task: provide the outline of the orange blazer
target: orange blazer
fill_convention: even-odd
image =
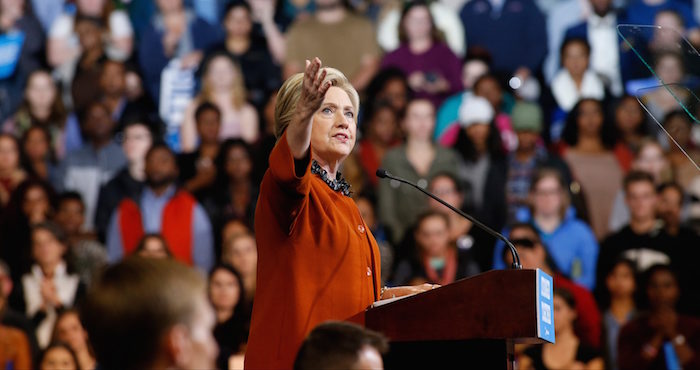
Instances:
[[[297,177],[295,170],[295,161],[288,146],[285,132],[272,151],[269,160],[270,165],[262,181],[255,216],[255,231],[258,249],[257,285],[248,344],[245,357],[245,369],[291,369],[298,349],[306,335],[317,325],[328,320],[344,320],[362,311],[379,298],[380,282],[380,259],[378,245],[351,198],[333,190],[322,180],[310,171],[310,158],[304,164],[303,176]]]

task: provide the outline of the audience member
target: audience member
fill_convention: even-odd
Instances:
[[[500,135],[502,143],[502,147],[504,151],[512,152],[517,147],[516,137],[513,131],[510,117],[515,101],[513,96],[505,91],[498,77],[495,74],[487,73],[475,80],[473,89],[474,95],[486,98],[491,105],[494,111],[494,115],[493,122]]]
[[[387,152],[382,163],[382,167],[391,173],[418,184],[424,187],[428,185],[428,180],[438,173],[445,172],[456,174],[458,162],[457,154],[451,150],[437,145],[432,141],[432,133],[435,121],[435,109],[430,101],[422,99],[416,99],[409,103],[401,123],[406,139],[405,143]],[[379,182],[378,194],[379,220],[390,229],[392,243],[400,242],[408,228],[413,225],[419,214],[427,209],[427,200],[425,196],[409,186],[392,181],[383,181]]]
[[[54,185],[57,190],[73,190],[80,193],[86,206],[86,217],[83,227],[87,230],[93,230],[99,195],[100,187],[108,182],[127,162],[123,151],[113,139],[113,132],[115,125],[106,106],[99,102],[93,102],[87,107],[82,120],[82,127],[87,139],[86,145],[82,148],[69,153],[61,163]]]
[[[636,267],[632,261],[624,259],[618,259],[612,266],[611,270],[607,272],[605,281],[606,289],[605,301],[601,305],[605,310],[603,314],[603,332],[604,352],[606,360],[606,368],[613,370],[617,370],[618,344],[619,333],[621,328],[635,316],[636,312],[636,304],[635,300],[636,288]]]
[[[102,72],[102,66],[107,58],[102,43],[104,29],[104,25],[100,18],[78,15],[75,20],[75,30],[78,37],[81,49],[81,53],[76,62],[73,73],[68,81],[60,81],[64,84],[70,84],[70,89],[72,108],[77,112],[82,112],[100,93],[99,79]]]
[[[370,21],[362,16],[354,14],[342,0],[315,0],[316,9],[313,15],[307,18],[300,18],[295,21],[287,32],[287,44],[282,76],[286,78],[295,73],[303,71],[305,60],[317,57],[322,60],[328,65],[343,71],[357,90],[364,90],[377,71],[380,61],[380,50],[377,44],[374,30]]]
[[[602,101],[586,98],[579,101],[568,114],[562,137],[568,148],[564,149],[562,157],[570,167],[573,177],[581,187],[590,219],[590,224],[597,238],[602,239],[608,232],[609,218],[611,213],[613,202],[622,182],[622,171],[611,149],[614,144],[612,129],[605,118]]]
[[[98,81],[99,85],[99,93],[102,102],[109,110],[113,121],[118,123],[117,131],[122,132],[126,121],[135,116],[144,116],[150,114],[154,109],[153,104],[148,98],[143,95],[135,96],[129,96],[128,91],[128,82],[129,72],[127,66],[122,62],[107,59],[103,62]]]
[[[420,215],[416,222],[414,231],[415,247],[411,254],[398,263],[393,276],[393,283],[397,285],[416,285],[427,283],[446,285],[456,281],[479,273],[479,267],[470,248],[462,248],[451,242],[449,218],[445,213],[434,210],[430,210]]]
[[[664,129],[673,140],[669,140],[669,150],[667,156],[669,162],[673,173],[674,180],[680,184],[686,190],[690,183],[698,174],[697,164],[700,163],[700,151],[694,146],[692,137],[694,128],[694,124],[685,111],[679,110],[668,112],[663,122]]]
[[[492,258],[494,239],[478,227],[474,227],[473,223],[437,201],[430,199],[429,206],[431,210],[443,213],[449,220],[449,239],[450,243],[456,246],[459,251],[468,251],[472,258],[477,262],[479,270],[484,271],[492,269]],[[463,187],[460,181],[453,175],[449,173],[439,173],[430,180],[428,190],[442,199],[453,207],[460,209],[466,209],[465,204],[465,196]]]
[[[7,72],[8,76],[3,75],[0,79],[0,94],[2,98],[0,104],[0,120],[7,118],[17,107],[21,101],[28,75],[42,66],[45,43],[45,38],[38,21],[31,10],[27,0],[20,0],[16,1],[4,1],[0,3],[0,35],[23,35],[19,52],[16,57],[14,71]],[[3,58],[10,58],[8,55]]]
[[[439,108],[437,115],[436,126],[434,133],[434,137],[436,140],[440,138],[445,130],[451,125],[458,120],[459,112],[462,103],[473,94],[473,88],[477,80],[488,73],[490,69],[490,57],[487,55],[482,55],[472,52],[472,54],[467,56],[462,66],[461,73],[461,79],[463,90],[447,98]]]
[[[377,102],[383,101],[388,102],[398,116],[402,116],[413,94],[409,86],[406,75],[400,69],[394,68],[386,68],[379,71],[370,82],[366,89],[366,95],[365,100],[367,105],[371,106]]]
[[[43,70],[38,70],[31,73],[28,78],[23,100],[16,112],[3,123],[2,131],[11,133],[18,137],[23,135],[32,125],[43,126],[50,131],[52,139],[52,147],[58,159],[63,159],[67,152],[79,149],[83,144],[79,125],[76,116],[67,112],[57,87],[50,74]]]
[[[50,131],[45,127],[33,125],[22,135],[20,143],[21,147],[21,157],[23,162],[23,166],[26,170],[29,176],[38,178],[44,181],[49,181],[56,176],[57,163],[54,151],[52,147]]]
[[[209,299],[216,315],[216,325],[213,330],[213,335],[219,347],[219,352],[216,365],[220,369],[228,369],[229,360],[230,356],[242,356],[245,352],[245,346],[247,339],[250,322],[250,313],[244,302],[244,289],[241,276],[233,267],[227,264],[215,266],[209,275],[208,288]]]
[[[203,271],[208,271],[214,263],[213,235],[210,222],[204,210],[190,193],[178,188],[175,183],[178,171],[174,153],[164,144],[154,144],[147,152],[145,162],[146,186],[137,200],[124,197],[112,215],[107,233],[107,248],[109,262],[115,262],[132,253],[145,233],[162,233],[176,259],[190,265],[196,266]]]
[[[239,66],[228,54],[218,53],[211,56],[203,63],[202,88],[200,94],[191,101],[185,112],[185,119],[180,129],[180,138],[183,152],[190,152],[195,149],[197,141],[195,112],[201,103],[208,102],[215,104],[221,112],[220,119],[221,125],[218,136],[221,140],[231,138],[241,138],[251,144],[258,140],[259,134],[259,126],[257,113],[252,105],[246,101],[247,95],[244,84],[243,75]]]
[[[252,177],[253,163],[253,150],[245,141],[238,139],[231,139],[224,142],[213,164],[216,177],[212,185],[198,194],[203,206],[210,216],[215,232],[219,235],[227,219],[238,219],[244,221],[247,226],[252,228],[258,196],[258,185]],[[216,238],[217,246],[221,245],[221,240]]]
[[[105,240],[110,217],[117,206],[124,198],[138,199],[143,189],[146,177],[145,170],[145,159],[146,153],[153,143],[156,133],[152,123],[147,122],[146,117],[133,117],[126,120],[123,127],[121,147],[127,162],[126,166],[118,171],[112,179],[102,186],[99,193],[97,210],[95,217],[95,224],[100,240]]]
[[[599,246],[591,229],[587,224],[576,217],[576,213],[571,204],[571,199],[561,174],[556,169],[548,168],[542,168],[533,176],[529,193],[529,208],[520,210],[517,216],[517,221],[530,223],[538,232],[539,236],[547,247],[547,253],[552,259],[559,271],[575,282],[592,291],[596,283],[596,265],[599,253]],[[494,255],[494,268],[503,269],[507,267],[501,259],[504,249],[504,244],[499,241],[496,245]]]
[[[358,157],[359,162],[369,182],[373,188],[377,187],[379,180],[375,175],[376,171],[380,166],[387,151],[400,143],[399,115],[387,101],[371,102],[365,113],[365,119],[361,127],[363,135],[359,142],[355,153]]]
[[[616,102],[614,113],[614,125],[617,132],[617,142],[614,148],[614,152],[622,169],[625,173],[630,170],[634,159],[634,153],[637,152],[643,139],[648,136],[650,130],[647,121],[646,113],[635,97],[628,95],[624,95]]]
[[[692,8],[685,2],[677,0],[641,0],[630,4],[627,9],[627,15],[626,20],[629,24],[646,25],[653,25],[657,14],[663,11],[671,10],[677,13],[681,18],[683,23],[689,30],[688,35],[694,44],[698,43],[699,30],[698,23],[693,16]]]
[[[107,264],[107,255],[104,246],[97,241],[94,233],[87,233],[82,230],[85,216],[85,206],[81,196],[76,192],[64,192],[58,196],[56,212],[53,219],[62,230],[66,237],[69,252],[67,255],[67,261],[80,277],[82,282],[89,287],[95,273]]]
[[[219,136],[221,125],[221,112],[217,106],[208,102],[203,102],[197,108],[194,113],[194,118],[196,125],[197,135],[200,141],[195,151],[188,153],[182,153],[178,155],[179,181],[183,184],[183,188],[188,191],[194,193],[213,184],[217,174],[217,169],[215,165],[215,159],[219,152],[220,147]]]
[[[168,259],[173,257],[167,243],[161,234],[155,233],[146,233],[141,239],[138,244],[134,253],[138,256],[145,258]]]
[[[700,320],[679,314],[676,310],[676,304],[681,293],[677,276],[670,267],[663,265],[655,265],[648,269],[643,287],[648,304],[648,311],[638,316],[622,328],[619,335],[618,348],[618,365],[620,370],[633,369],[696,368],[700,367],[700,356],[696,353],[700,345]]]
[[[606,93],[604,84],[597,73],[589,67],[589,62],[591,50],[587,40],[580,38],[569,38],[564,41],[560,50],[562,67],[554,77],[549,88],[553,99],[551,107],[546,104],[547,113],[551,118],[553,125],[550,129],[550,134],[554,142],[560,136],[556,135],[561,129],[566,114],[571,111],[580,99],[585,98],[600,100],[604,100]]]
[[[88,339],[88,335],[81,322],[78,311],[73,309],[68,309],[58,314],[53,332],[52,344],[58,342],[67,344],[75,353],[80,369],[90,370],[96,368],[96,360]]]
[[[564,39],[580,38],[586,41],[590,47],[589,59],[590,71],[594,71],[598,75],[608,91],[614,96],[619,97],[625,92],[623,83],[627,81],[633,67],[628,50],[622,49],[617,30],[617,25],[625,23],[625,15],[615,8],[612,0],[590,0],[591,12],[585,20],[567,29],[565,34]]]
[[[215,51],[224,51],[234,59],[240,66],[250,102],[259,110],[263,108],[268,96],[275,91],[281,84],[281,71],[277,64],[284,60],[285,41],[271,17],[268,11],[260,11],[254,14],[251,4],[247,1],[237,0],[229,3],[224,12],[223,26],[226,33],[226,38],[223,43],[215,47]],[[259,19],[262,23],[262,28],[265,34],[259,35],[255,33],[253,19],[256,15],[260,15]],[[253,4],[262,3],[274,5],[272,1],[264,1],[260,2],[252,2]],[[267,24],[268,20],[273,22]]]
[[[449,96],[461,90],[460,68],[461,64],[458,58],[441,39],[427,2],[420,0],[407,3],[402,10],[399,31],[400,46],[395,50],[385,55],[381,63],[382,67],[397,67],[408,76],[408,84],[415,93],[416,98],[429,99],[436,108]]]
[[[575,307],[578,317],[574,325],[574,331],[583,344],[596,348],[600,347],[601,319],[595,300],[590,292],[584,287],[568,279],[556,270],[554,264],[541,241],[535,228],[528,224],[513,224],[508,236],[516,248],[520,256],[523,269],[534,269],[538,268],[554,278],[554,286],[568,290],[573,296],[576,302]],[[507,265],[512,265],[512,257],[507,249],[501,255]]]
[[[68,250],[64,233],[57,225],[50,222],[43,222],[32,227],[32,255],[34,263],[31,267],[31,271],[23,276],[21,287],[24,299],[25,312],[36,325],[36,333],[39,344],[43,349],[49,345],[53,328],[59,312],[64,309],[70,307],[84,295],[85,286],[81,283],[78,275],[68,272],[65,256]]]
[[[554,288],[553,305],[554,327],[556,339],[556,343],[545,343],[541,345],[535,345],[525,349],[523,355],[519,360],[519,368],[525,370],[535,369],[539,370],[550,369],[572,369],[576,368],[593,369],[603,369],[605,364],[599,351],[581,342],[574,331],[574,324],[577,318],[576,301],[572,293],[564,288]]]
[[[0,134],[0,204],[3,207],[7,205],[14,191],[27,177],[27,173],[21,166],[20,158],[21,154],[18,140],[10,134]]]
[[[38,370],[82,370],[80,363],[75,353],[68,344],[57,342],[49,345],[42,353],[38,361],[39,366]]]
[[[547,51],[546,23],[543,15],[532,0],[506,0],[499,2],[495,2],[487,0],[468,1],[461,11],[460,15],[465,28],[465,36],[466,44],[471,48],[479,46],[487,50],[493,57],[493,67],[496,72],[507,74],[509,77],[514,74],[523,75],[538,74]]]
[[[108,268],[95,283],[82,308],[81,315],[96,354],[97,361],[102,369],[169,368],[183,369],[198,368],[214,368],[217,351],[217,345],[211,333],[215,323],[215,315],[207,301],[205,281],[198,272],[175,261],[138,258],[131,258]]]
[[[498,130],[493,122],[494,116],[494,111],[488,100],[480,96],[472,96],[460,107],[459,128],[456,138],[451,147],[462,156],[458,172],[458,178],[469,186],[467,204],[474,209],[476,215],[481,221],[494,228],[500,229],[505,222],[506,216],[505,189],[507,177],[507,166]]]
[[[543,126],[543,118],[542,111],[536,103],[518,102],[514,107],[512,113],[512,124],[517,136],[517,146],[515,151],[509,155],[507,178],[505,193],[508,210],[507,222],[515,222],[517,211],[523,206],[527,205],[532,176],[541,168],[552,168],[558,170],[566,185],[566,189],[571,182],[571,174],[567,165],[558,157],[551,154],[543,148],[541,134]]]
[[[143,73],[144,84],[154,102],[159,102],[161,73],[167,65],[175,60],[183,69],[195,69],[202,60],[204,51],[214,46],[221,38],[221,31],[184,7],[183,0],[155,0],[158,11],[139,34],[138,61]]]
[[[689,91],[681,84],[685,76],[685,68],[683,60],[683,56],[679,54],[677,50],[672,51],[665,51],[654,56],[652,67],[655,73],[656,78],[654,81],[653,87],[640,90],[637,94],[641,95],[640,101],[644,106],[646,110],[656,122],[662,123],[666,121],[666,115],[679,108],[679,100],[684,101],[690,97]]]
[[[233,234],[230,238],[224,241],[224,246],[221,257],[222,262],[231,266],[239,273],[245,294],[241,296],[248,309],[252,308],[252,304],[256,288],[257,265],[258,253],[254,235],[249,232]]]
[[[354,370],[365,369],[383,369],[382,355],[388,351],[389,344],[386,338],[380,334],[351,323],[330,321],[321,324],[312,330],[302,344],[294,363],[294,370],[329,369],[350,369]]]
[[[11,277],[11,272],[6,263],[0,260],[0,326],[9,327],[20,330],[27,339],[30,353],[28,358],[35,359],[39,356],[39,348],[34,328],[34,324],[25,316],[23,312],[19,312],[10,307],[9,299],[13,291],[13,283]],[[0,344],[0,352],[3,349],[18,348],[14,345]],[[5,338],[4,334],[0,338]],[[0,364],[4,363],[1,359]]]
[[[13,267],[12,274],[12,279],[16,287],[20,284],[22,275],[30,270],[31,263],[31,230],[32,226],[49,220],[55,208],[54,193],[49,184],[38,180],[30,179],[21,184],[13,194],[0,222],[0,246],[0,258]]]
[[[657,186],[662,184],[671,180],[672,175],[668,160],[665,157],[663,148],[658,142],[650,138],[644,138],[639,144],[634,153],[634,159],[632,163],[631,170],[641,171],[650,174]],[[610,232],[617,232],[630,222],[630,212],[625,201],[625,194],[624,189],[620,189],[615,198],[609,221],[609,226]]]

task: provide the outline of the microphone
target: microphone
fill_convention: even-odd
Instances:
[[[510,250],[513,261],[511,268],[517,270],[522,269],[518,252],[514,246],[505,236],[482,223],[470,215],[454,207],[430,192],[407,180],[393,175],[385,169],[379,168],[376,172],[376,176],[383,179],[386,178],[400,182],[409,185],[442,204],[463,217],[467,219],[480,228],[488,233],[492,236],[504,242],[505,244]]]

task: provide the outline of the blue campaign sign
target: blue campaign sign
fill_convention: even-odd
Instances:
[[[13,73],[16,67],[24,41],[25,36],[23,32],[15,31],[17,32],[11,32],[0,36],[0,79],[8,77]]]
[[[541,270],[537,268],[536,273],[536,295],[537,329],[538,337],[551,343],[555,343],[553,308],[553,278]]]

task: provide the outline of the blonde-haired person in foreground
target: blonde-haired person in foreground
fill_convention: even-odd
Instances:
[[[255,232],[258,249],[257,285],[245,365],[249,369],[268,369],[291,368],[298,350],[305,337],[316,325],[328,320],[344,320],[362,311],[375,301],[430,289],[431,285],[383,289],[380,284],[380,258],[377,244],[350,195],[351,189],[338,170],[353,148],[356,140],[357,115],[359,108],[358,94],[344,75],[334,68],[323,68],[320,60],[316,58],[311,62],[307,61],[305,72],[291,76],[280,89],[275,110],[275,131],[278,141],[270,155],[270,165],[261,183],[255,219]]]

